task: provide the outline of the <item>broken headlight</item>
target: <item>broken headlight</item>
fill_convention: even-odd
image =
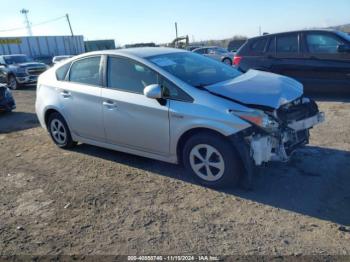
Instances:
[[[257,110],[252,111],[248,112],[242,111],[230,110],[229,112],[234,115],[235,115],[248,122],[252,124],[260,127],[265,130],[269,132],[272,132],[278,129],[279,125],[278,123],[273,117],[266,114],[263,111]]]

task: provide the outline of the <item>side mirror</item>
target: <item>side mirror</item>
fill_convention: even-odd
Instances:
[[[350,45],[341,44],[343,45],[339,45],[337,49],[339,53],[350,53]]]
[[[153,99],[161,99],[162,97],[162,90],[160,85],[156,84],[152,84],[145,87],[143,92],[146,97]]]

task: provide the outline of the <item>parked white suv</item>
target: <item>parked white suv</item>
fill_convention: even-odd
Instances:
[[[215,60],[190,52],[177,49],[159,48],[137,48],[122,50],[112,50],[89,53],[69,59],[50,69],[39,77],[37,89],[36,111],[41,124],[48,130],[53,140],[59,147],[69,148],[81,142],[142,156],[173,163],[183,163],[188,171],[203,184],[209,186],[232,186],[238,183],[241,177],[245,181],[251,182],[253,166],[262,164],[269,161],[286,161],[295,149],[309,142],[309,129],[323,121],[324,117],[319,111],[315,102],[303,96],[303,89],[301,84],[289,78],[265,72],[251,71],[244,74]]]

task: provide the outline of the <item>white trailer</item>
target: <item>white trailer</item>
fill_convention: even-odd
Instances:
[[[84,41],[83,36],[79,35],[75,36],[42,36],[20,37],[0,37],[0,55],[19,54],[25,54],[30,57],[34,58],[41,57],[45,57],[63,55],[77,55],[85,52]]]

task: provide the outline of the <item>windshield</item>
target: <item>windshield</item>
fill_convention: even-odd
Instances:
[[[161,68],[175,76],[186,83],[196,87],[203,87],[222,82],[235,78],[241,74],[240,72],[232,67],[201,55],[191,52],[180,52],[178,53],[174,53],[155,56],[149,57],[147,59]]]
[[[22,56],[4,56],[5,63],[8,64],[15,64],[22,63],[31,62],[32,60],[26,56],[20,55]]]
[[[340,35],[348,41],[350,42],[350,34],[343,32],[338,32],[339,36]]]

